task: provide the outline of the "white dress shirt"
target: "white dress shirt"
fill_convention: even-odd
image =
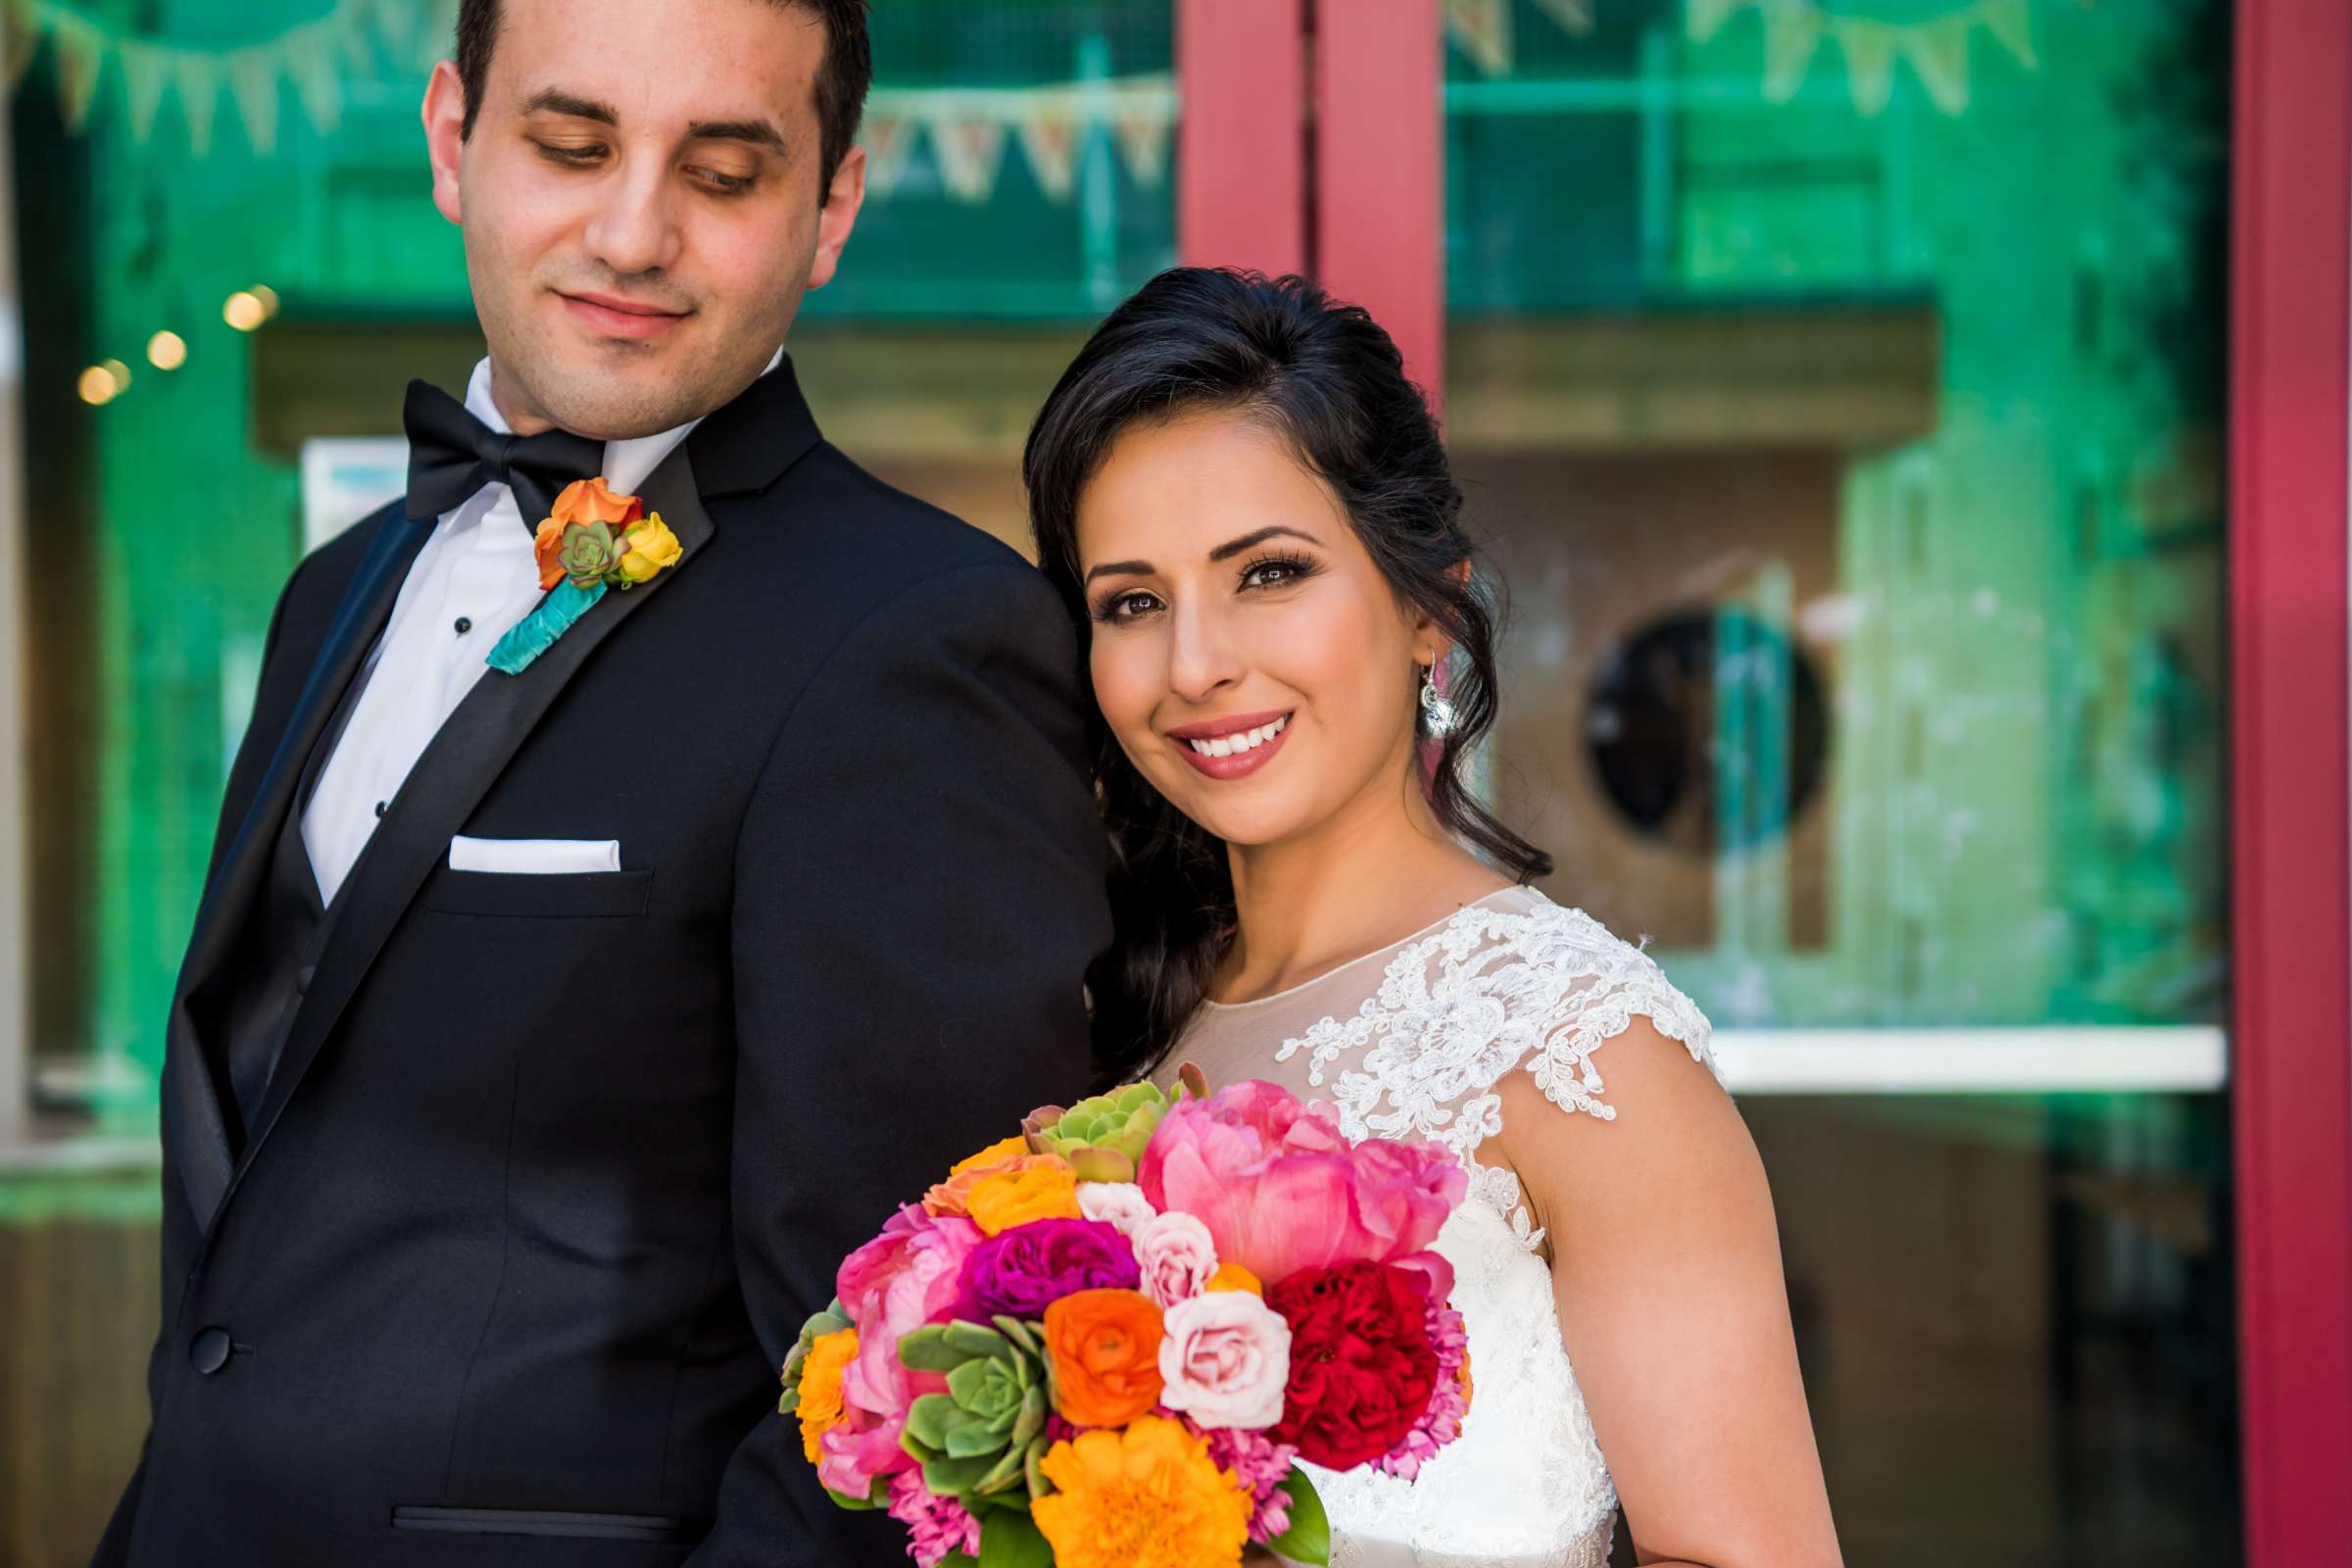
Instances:
[[[488,669],[487,657],[500,639],[536,608],[542,598],[533,547],[533,519],[526,525],[510,487],[493,483],[442,517],[407,573],[386,630],[358,678],[367,683],[321,773],[302,820],[304,842],[323,902],[331,904],[372,835],[376,822],[430,741]],[[602,475],[615,492],[632,493],[693,429],[700,419],[658,434],[607,443]],[[511,429],[492,399],[490,363],[484,358],[470,378],[465,407],[495,431]],[[782,362],[780,349],[767,369]]]

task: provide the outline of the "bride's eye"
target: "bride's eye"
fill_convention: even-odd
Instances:
[[[1254,561],[1242,570],[1240,586],[1244,591],[1272,589],[1295,585],[1316,574],[1320,568],[1316,564],[1302,557],[1291,556],[1271,556]]]
[[[1129,623],[1160,607],[1156,597],[1145,591],[1136,590],[1109,596],[1098,602],[1093,611],[1093,618],[1102,623],[1112,624]]]

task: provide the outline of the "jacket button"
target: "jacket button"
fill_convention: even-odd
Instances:
[[[199,1374],[209,1376],[219,1373],[229,1361],[232,1350],[231,1337],[226,1329],[215,1326],[202,1329],[191,1342],[190,1350],[191,1363]]]

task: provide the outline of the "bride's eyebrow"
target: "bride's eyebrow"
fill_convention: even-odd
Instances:
[[[1232,540],[1211,550],[1207,559],[1212,563],[1220,563],[1276,537],[1293,537],[1311,544],[1320,545],[1321,541],[1304,531],[1282,525],[1272,525]]]
[[[1098,578],[1108,575],[1151,575],[1153,569],[1150,563],[1141,560],[1101,564],[1087,572],[1085,582],[1090,585]]]

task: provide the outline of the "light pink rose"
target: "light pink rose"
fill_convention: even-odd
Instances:
[[[1077,1190],[1077,1200],[1083,1218],[1110,1223],[1124,1236],[1132,1240],[1142,1228],[1157,1215],[1158,1211],[1144,1195],[1140,1187],[1130,1182],[1081,1182]]]
[[[1250,1292],[1203,1293],[1165,1310],[1158,1363],[1163,1381],[1162,1404],[1185,1414],[1200,1429],[1256,1429],[1272,1427],[1283,1415],[1293,1333],[1285,1319]]]
[[[896,1354],[901,1337],[912,1329],[948,1319],[957,1299],[964,1259],[983,1238],[977,1226],[964,1217],[934,1217],[915,1204],[901,1208],[878,1237],[845,1258],[835,1280],[842,1308],[859,1333],[858,1356],[845,1368],[843,1384],[844,1420],[820,1438],[819,1477],[825,1486],[854,1497],[866,1498],[874,1480],[910,1468],[915,1462],[900,1445],[907,1410],[917,1396],[947,1388],[942,1374],[910,1372]]]
[[[1187,1099],[1169,1108],[1139,1163],[1139,1186],[1157,1209],[1195,1214],[1206,1225],[1220,1260],[1247,1268],[1270,1288],[1303,1268],[1356,1261],[1381,1262],[1425,1250],[1467,1190],[1467,1174],[1452,1153],[1435,1143],[1376,1139],[1350,1146],[1328,1106],[1306,1105],[1276,1085],[1252,1079],[1231,1085],[1204,1101]]]
[[[1213,1241],[1205,1225],[1194,1215],[1178,1212],[1157,1214],[1132,1237],[1133,1253],[1142,1272],[1141,1291],[1163,1310],[1200,1295],[1218,1264]]]

